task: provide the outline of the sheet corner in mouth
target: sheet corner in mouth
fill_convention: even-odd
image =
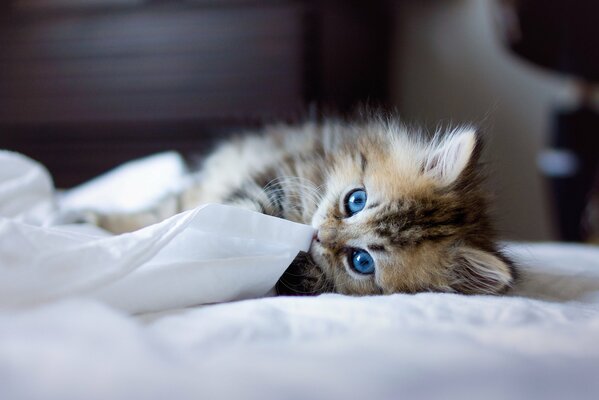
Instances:
[[[106,175],[73,190],[62,204],[53,208],[48,204],[58,204],[49,175],[41,165],[16,153],[0,152],[0,171],[11,171],[0,176],[0,306],[18,306],[29,305],[71,295],[91,296],[123,310],[134,313],[164,310],[206,303],[213,303],[267,295],[299,251],[308,251],[314,231],[308,226],[225,205],[209,204],[174,216],[159,223],[131,233],[113,236],[99,231],[82,231],[81,226],[53,225],[57,215],[70,211],[93,210],[93,199],[98,201],[98,211],[110,211],[102,200],[108,191],[118,198],[118,186],[137,186],[140,191],[147,185],[138,181],[145,171],[154,173],[162,169],[169,178],[169,185],[164,185],[165,178],[160,180],[165,190],[171,191],[185,179],[181,166],[181,158],[169,153],[130,163]],[[114,200],[111,204],[113,213],[122,207],[127,213],[161,199],[158,188],[154,186],[149,191],[149,200],[137,195],[135,204]],[[13,199],[28,199],[27,207],[16,207],[20,204]],[[46,215],[41,216],[39,205],[45,205]],[[35,210],[35,219],[29,212]]]

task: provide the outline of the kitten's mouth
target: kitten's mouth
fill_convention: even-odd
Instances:
[[[320,243],[320,241],[318,237],[318,231],[315,231],[312,238],[309,249],[308,248],[308,253],[311,253],[314,245],[317,243]]]
[[[312,240],[313,241],[318,241],[318,242],[320,241],[318,237],[318,231],[316,230],[313,235]]]

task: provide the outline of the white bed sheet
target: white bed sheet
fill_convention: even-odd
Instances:
[[[422,294],[356,298],[337,295],[267,298],[183,310],[175,313],[130,317],[91,300],[70,299],[23,312],[0,313],[0,399],[205,399],[222,398],[273,399],[340,398],[397,399],[507,399],[598,399],[599,390],[599,248],[554,244],[508,245],[508,250],[522,263],[525,273],[516,294],[503,297]]]
[[[72,297],[33,307],[0,311],[0,399],[57,399],[307,399],[328,398],[405,399],[599,399],[599,247],[552,244],[508,244],[507,251],[518,261],[523,271],[522,279],[512,294],[502,297],[449,295],[432,293],[358,298],[335,295],[287,298],[267,298],[185,309],[179,311],[131,316],[94,299]],[[53,195],[46,171],[36,167],[23,179],[16,179],[5,169],[0,172],[7,195],[16,189],[33,195],[20,201],[0,193],[0,208],[10,211],[16,220],[39,224],[55,205],[33,200]]]
[[[138,213],[153,214],[165,199],[174,201],[176,191],[184,187],[188,178],[182,157],[175,153],[163,153],[125,164],[106,174],[58,196],[48,173],[42,165],[19,154],[0,150],[0,309],[41,303],[78,294],[100,299],[112,306],[131,313],[168,310],[188,306],[260,297],[270,294],[277,281],[298,253],[309,248],[315,231],[312,227],[238,208],[215,204],[204,205],[127,234],[113,235],[90,224],[67,224],[75,218],[106,213],[112,215]]]

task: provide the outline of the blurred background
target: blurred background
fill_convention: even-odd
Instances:
[[[434,129],[440,124],[477,123],[485,133],[489,147],[485,156],[490,172],[489,186],[496,195],[496,215],[503,238],[526,240],[596,241],[599,236],[599,130],[597,81],[599,77],[599,2],[595,0],[320,0],[17,0],[0,2],[0,147],[21,152],[47,165],[58,187],[70,188],[125,161],[164,150],[177,150],[187,156],[208,152],[216,142],[229,134],[274,121],[298,121],[308,115],[325,116],[328,112],[349,113],[364,101],[398,111],[404,120]]]

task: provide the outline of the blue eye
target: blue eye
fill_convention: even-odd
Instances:
[[[349,216],[353,215],[363,210],[365,206],[367,198],[366,192],[362,189],[356,189],[348,194],[345,204],[346,211]]]
[[[356,249],[351,254],[350,263],[354,270],[362,274],[372,274],[375,269],[375,264],[374,260],[370,254],[364,250]]]

